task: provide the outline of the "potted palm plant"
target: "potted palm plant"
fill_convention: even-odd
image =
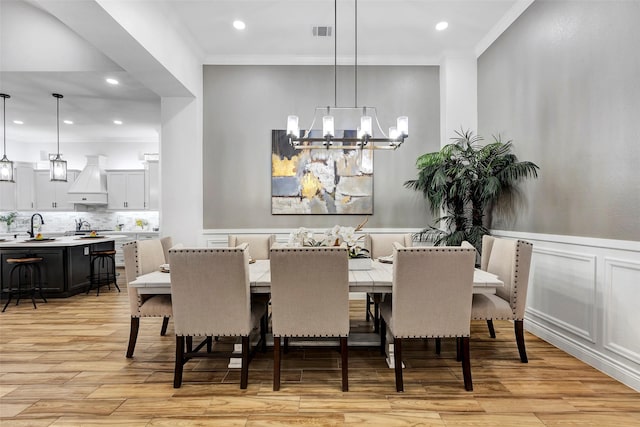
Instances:
[[[464,240],[468,241],[481,251],[482,236],[489,233],[485,220],[486,214],[500,203],[504,206],[510,204],[518,193],[518,183],[527,178],[537,178],[539,167],[534,163],[527,161],[519,161],[512,151],[512,141],[503,142],[500,137],[494,137],[494,141],[485,145],[480,144],[483,139],[469,131],[455,131],[458,136],[453,139],[453,143],[445,146],[439,151],[421,155],[416,162],[418,178],[404,182],[405,187],[422,192],[433,215],[437,216],[434,224],[417,233],[421,240],[432,238],[435,245],[458,245]],[[444,215],[440,216],[440,208],[444,209]],[[436,224],[444,224],[442,229]]]

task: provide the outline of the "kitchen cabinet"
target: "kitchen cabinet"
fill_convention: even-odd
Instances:
[[[35,195],[34,172],[33,164],[25,163],[16,163],[15,173],[16,187],[16,210],[21,211],[30,211],[35,209]]]
[[[145,170],[114,170],[112,171],[107,171],[108,209],[119,210],[143,210],[146,208],[145,197]]]
[[[2,181],[4,182],[0,182],[0,211],[16,211],[16,182],[6,182]]]
[[[5,262],[7,258],[23,257],[27,254],[44,258],[40,266],[43,293],[48,297],[66,297],[86,291],[89,285],[90,265],[90,252],[97,250],[109,250],[114,248],[114,240],[104,242],[68,245],[63,242],[58,246],[51,246],[39,248],[28,246],[22,247],[18,244],[5,245],[5,247],[0,249],[0,275],[3,288],[8,287],[11,265]]]
[[[50,181],[50,175],[49,170],[37,170],[35,173],[35,209],[39,211],[74,211],[75,206],[71,202],[67,192],[70,186],[76,178],[79,171],[67,170],[67,182],[55,181]]]
[[[159,194],[160,190],[159,179],[159,162],[155,160],[151,160],[146,162],[145,171],[145,188],[146,208],[149,210],[159,210]]]

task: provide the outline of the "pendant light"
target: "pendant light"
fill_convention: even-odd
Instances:
[[[60,155],[59,144],[60,139],[59,130],[59,100],[64,96],[60,94],[55,93],[51,95],[56,98],[57,110],[57,153],[55,158],[50,160],[50,181],[67,181],[67,162],[61,159]]]
[[[0,95],[3,99],[3,156],[0,162],[0,181],[5,182],[14,182],[14,173],[13,162],[9,160],[6,155],[6,99],[11,97],[8,94],[0,93]]]

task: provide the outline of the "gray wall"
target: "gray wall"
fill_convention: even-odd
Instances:
[[[516,153],[521,160],[530,160],[541,166],[541,178],[526,185],[527,206],[521,207],[516,220],[494,220],[493,228],[531,232],[640,241],[640,27],[636,24],[640,16],[640,1],[550,1],[536,0],[518,19],[478,60],[479,134],[487,136],[497,133],[514,140]]]
[[[315,107],[334,104],[333,66],[204,66],[204,204],[204,228],[290,228],[297,227],[324,228],[338,224],[356,226],[364,217],[325,215],[271,215],[271,129],[285,129],[288,114],[299,114],[301,128],[309,127]],[[421,228],[432,222],[422,196],[403,187],[403,182],[416,176],[415,159],[422,153],[439,150],[439,82],[438,67],[361,66],[358,70],[358,105],[376,106],[381,126],[393,125],[398,114],[409,115],[410,134],[404,145],[396,151],[377,151],[374,156],[374,213],[366,227]],[[353,67],[339,67],[337,104],[341,106],[354,106]]]

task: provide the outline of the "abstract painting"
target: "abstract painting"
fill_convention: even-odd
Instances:
[[[296,149],[290,145],[285,130],[272,130],[272,214],[300,214],[321,215],[326,214],[353,215],[373,214],[373,150],[335,149],[326,149],[319,142],[302,149]],[[356,130],[336,130],[336,137],[355,137]],[[317,136],[313,133],[321,131],[311,131],[311,137]],[[347,143],[334,142],[334,146]]]

